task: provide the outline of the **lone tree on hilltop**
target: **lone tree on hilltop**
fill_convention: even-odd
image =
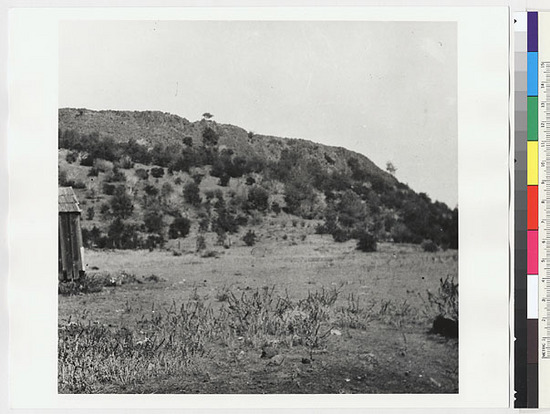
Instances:
[[[207,120],[209,120],[214,117],[214,115],[208,112],[206,112],[202,114],[203,118]]]
[[[391,161],[388,161],[386,164],[386,169],[391,175],[395,175],[397,169]]]

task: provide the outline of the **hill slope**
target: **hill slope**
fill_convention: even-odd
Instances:
[[[196,234],[216,234],[222,244],[227,234],[251,229],[265,218],[298,217],[303,220],[313,220],[317,232],[331,234],[337,242],[352,238],[387,240],[418,243],[428,239],[443,247],[457,248],[458,212],[450,210],[445,204],[431,201],[427,195],[416,193],[377,166],[366,157],[343,148],[323,145],[304,140],[257,135],[238,127],[205,120],[193,122],[175,115],[159,112],[99,111],[65,108],[59,111],[60,184],[74,186],[90,217],[84,228],[95,233],[88,243],[111,247],[141,247],[146,239],[154,244],[163,243],[166,238],[186,237],[185,220]]]

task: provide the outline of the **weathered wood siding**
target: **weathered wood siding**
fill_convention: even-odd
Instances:
[[[84,271],[82,234],[80,224],[80,213],[61,213],[59,216],[59,276],[60,280],[72,280],[80,278]]]

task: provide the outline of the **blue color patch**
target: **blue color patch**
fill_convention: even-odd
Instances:
[[[527,52],[527,96],[538,96],[538,52]]]

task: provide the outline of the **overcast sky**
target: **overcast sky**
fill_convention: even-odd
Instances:
[[[308,139],[325,144],[340,146],[362,153],[384,169],[388,160],[397,168],[396,177],[418,191],[427,193],[432,199],[445,202],[453,209],[457,203],[457,66],[456,25],[451,22],[229,22],[79,21],[61,23],[60,31],[59,107],[83,107],[91,109],[138,110],[159,110],[179,115],[192,121],[200,119],[203,112],[211,112],[217,122],[233,124],[261,134]]]

